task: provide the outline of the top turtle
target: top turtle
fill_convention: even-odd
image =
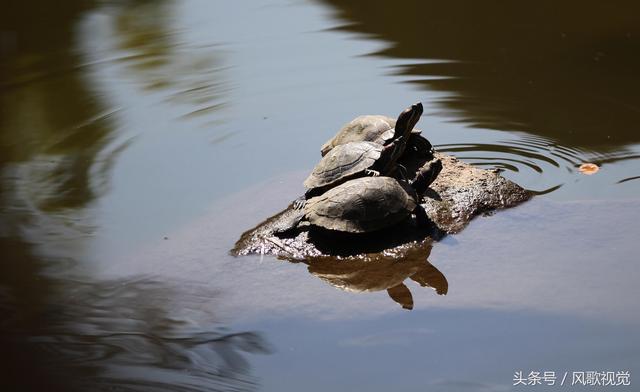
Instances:
[[[342,127],[335,136],[325,143],[321,148],[321,155],[324,156],[330,151],[337,146],[351,142],[364,141],[368,141],[383,145],[389,143],[394,137],[396,120],[390,117],[382,115],[362,115],[354,119]],[[428,140],[421,135],[421,130],[416,129],[412,129],[407,144],[408,148],[416,150],[426,155],[431,153],[432,146]]]
[[[339,145],[329,151],[316,166],[312,172],[304,182],[304,186],[307,190],[304,199],[308,199],[314,196],[318,196],[330,189],[348,180],[370,174],[379,175],[392,175],[395,170],[398,158],[403,155],[409,134],[421,116],[423,109],[421,104],[417,103],[404,110],[399,116],[395,127],[391,129],[392,136],[385,145],[368,141],[350,142]],[[298,203],[297,207],[302,207],[304,203]]]

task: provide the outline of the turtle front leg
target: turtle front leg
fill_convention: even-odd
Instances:
[[[293,208],[298,210],[302,210],[306,206],[307,200],[320,195],[325,192],[326,188],[314,188],[306,191],[304,195],[296,199],[293,203]]]
[[[297,210],[301,210],[304,209],[305,206],[307,201],[306,197],[303,195],[293,201],[293,209]]]
[[[301,210],[288,210],[272,227],[272,233],[278,236],[285,235],[289,232],[293,230],[298,228],[299,224],[305,219],[305,212]]]

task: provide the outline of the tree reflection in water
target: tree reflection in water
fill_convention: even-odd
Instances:
[[[397,71],[427,89],[446,93],[439,103],[459,120],[475,127],[507,131],[521,131],[551,139],[570,147],[585,147],[601,152],[624,149],[626,145],[640,142],[640,135],[634,128],[640,118],[640,78],[636,77],[640,64],[637,49],[640,42],[640,3],[629,0],[610,4],[594,0],[557,2],[550,0],[522,2],[484,1],[449,2],[412,0],[394,7],[381,0],[348,2],[323,0],[334,8],[338,19],[345,21],[340,29],[384,40],[389,45],[374,55],[411,60],[412,65],[398,67]]]
[[[256,388],[256,380],[250,376],[250,366],[244,354],[264,354],[272,352],[263,337],[257,332],[233,332],[213,324],[206,328],[190,325],[184,320],[175,318],[168,305],[181,295],[164,283],[145,281],[87,283],[55,281],[47,302],[28,314],[18,307],[17,300],[5,291],[0,306],[10,316],[2,324],[2,344],[9,349],[3,352],[3,368],[12,370],[4,381],[8,386],[19,387],[23,390],[37,390],[44,386],[53,385],[55,390],[137,390],[171,391],[252,390]],[[189,307],[198,302],[189,296]],[[211,301],[216,298],[207,297],[199,300]]]
[[[85,75],[92,65],[86,62],[78,48],[78,23],[98,2],[72,0],[59,3],[44,1],[4,3],[0,15],[0,252],[0,345],[1,389],[15,391],[123,390],[170,391],[252,390],[257,387],[244,354],[271,352],[261,334],[252,331],[232,332],[213,322],[205,326],[189,325],[170,304],[185,294],[164,281],[96,281],[86,277],[70,280],[68,266],[81,263],[73,249],[81,249],[92,232],[91,206],[106,191],[113,162],[131,141],[117,134],[114,118],[119,109],[110,108]],[[163,68],[158,59],[174,64],[164,13],[168,3],[126,1],[121,4],[119,24],[123,50],[135,52],[129,64],[141,61],[145,72],[133,75],[144,77],[159,67],[166,85],[176,73]],[[175,83],[185,91],[175,92],[178,98],[190,98],[189,104],[210,106],[220,91],[215,84],[193,91],[188,78]],[[153,22],[136,29],[126,18],[132,9],[148,13]],[[197,298],[188,297],[189,306],[205,301],[215,302],[217,296],[201,292]],[[181,65],[184,75],[196,66],[190,63]],[[141,39],[155,43],[151,48],[137,45]],[[209,68],[212,64],[195,57],[200,67]],[[211,80],[210,73],[195,73]]]

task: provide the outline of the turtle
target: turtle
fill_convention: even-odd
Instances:
[[[338,185],[351,179],[368,175],[391,175],[395,170],[397,160],[404,152],[408,135],[421,116],[423,108],[421,104],[417,103],[406,109],[399,116],[393,131],[393,139],[385,145],[369,141],[350,142],[336,146],[324,156],[304,182],[306,190],[305,195],[295,201],[294,206],[299,209],[303,208],[306,201],[312,197],[321,195],[326,191]]]
[[[384,145],[393,139],[396,120],[390,117],[382,115],[363,115],[357,117],[342,127],[335,136],[321,146],[321,155],[324,156],[330,151],[337,146],[351,142],[358,141],[369,141]],[[412,129],[407,142],[408,148],[417,151],[432,159],[433,149],[432,145],[426,138],[421,135],[422,130],[416,129]]]
[[[281,232],[297,227],[299,223],[306,220],[312,225],[326,229],[349,233],[366,233],[376,231],[400,222],[415,213],[418,226],[425,227],[429,226],[429,220],[424,209],[419,203],[428,187],[436,178],[442,169],[442,162],[438,159],[434,159],[423,166],[414,180],[407,182],[384,176],[362,177],[348,181],[327,191],[321,195],[308,200],[300,214],[280,230]]]

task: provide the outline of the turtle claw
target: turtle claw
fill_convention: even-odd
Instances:
[[[365,170],[365,174],[369,176],[376,177],[380,176],[380,172],[375,170],[370,169],[366,169],[368,170]]]
[[[307,200],[303,197],[302,197],[295,200],[294,199],[293,205],[293,209],[298,210],[303,210],[306,205]]]

